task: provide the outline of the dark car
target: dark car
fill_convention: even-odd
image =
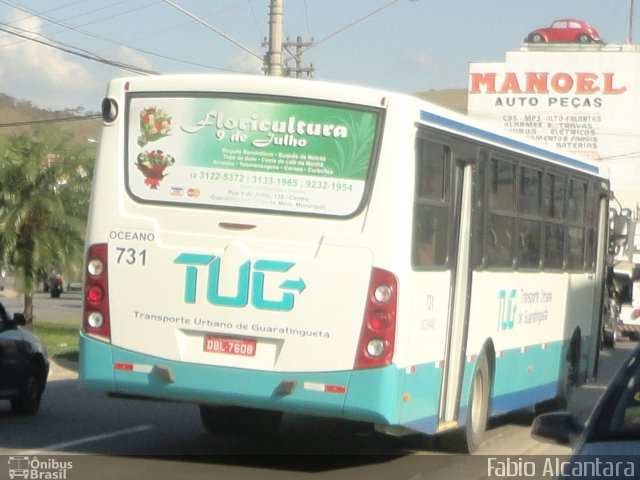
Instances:
[[[635,470],[631,478],[639,478],[635,475],[640,473],[640,388],[640,346],[638,346],[624,363],[596,405],[586,424],[582,423],[575,414],[567,412],[557,412],[544,414],[537,417],[532,426],[532,435],[535,439],[574,447],[573,455],[563,470],[562,478],[584,477],[591,478],[587,475],[578,475],[583,465],[590,462],[588,466],[616,468],[617,472]],[[622,477],[615,475],[611,478]]]
[[[22,327],[26,324],[23,314],[16,313],[10,318],[2,304],[0,304],[0,399],[10,399],[13,413],[21,415],[35,415],[40,407],[40,400],[45,388],[49,370],[49,362],[46,349],[37,336]]]
[[[591,43],[602,43],[602,39],[596,30],[587,23],[581,20],[575,19],[560,19],[555,21],[548,27],[537,29],[527,35],[524,42],[535,43],[555,43],[557,42],[586,44]]]

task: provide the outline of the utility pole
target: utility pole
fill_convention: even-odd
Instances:
[[[303,73],[306,73],[306,77],[311,77],[313,72],[316,70],[312,63],[309,67],[303,67],[302,56],[305,48],[313,45],[313,39],[308,42],[303,42],[301,36],[298,36],[295,43],[288,41],[283,43],[284,49],[292,56],[289,58],[295,60],[296,66],[293,68],[288,66],[287,62],[285,62],[284,72],[285,76],[292,77],[294,72],[296,78],[301,78]],[[295,46],[295,52],[293,52],[289,49]]]
[[[269,31],[268,50],[265,61],[266,65],[266,73],[270,76],[282,76],[282,38],[283,20],[284,0],[270,0],[269,23]]]
[[[627,42],[628,44],[632,44],[633,25],[634,5],[634,0],[630,0],[629,14],[629,18],[628,33]]]

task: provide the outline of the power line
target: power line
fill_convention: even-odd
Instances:
[[[218,29],[205,22],[193,14],[178,5],[170,0],[161,0],[165,3],[171,6],[192,19],[203,26],[224,38],[226,40],[253,56],[263,61],[263,56],[253,51],[239,42],[233,39]]]
[[[301,55],[320,44],[334,37],[352,27],[376,14],[385,9],[400,1],[401,0],[390,0],[390,1],[368,13],[364,16],[356,20],[351,22],[343,27],[315,42],[309,46],[296,53],[296,55]],[[294,55],[292,55],[284,59],[284,63],[294,58]]]
[[[13,8],[30,16],[16,20],[14,23],[19,23],[28,18],[37,18],[56,25],[61,26],[64,30],[53,32],[55,34],[65,30],[70,30],[84,33],[95,38],[100,38],[93,34],[79,28],[85,26],[104,21],[104,18],[90,21],[76,27],[63,23],[65,21],[85,16],[94,14],[99,11],[106,9],[112,9],[116,5],[127,2],[127,0],[122,0],[93,10],[89,12],[75,14],[62,20],[58,20],[46,14],[57,9],[49,10],[41,13],[30,10],[25,7],[16,4],[8,0],[0,0],[0,2]],[[149,7],[151,5],[143,5],[126,11],[110,15],[105,19],[110,19]]]
[[[310,28],[309,15],[309,10],[307,2],[307,0],[304,0],[305,18],[306,19],[307,35],[310,37],[312,37]]]
[[[81,28],[78,26],[72,26],[62,21],[38,13],[17,5],[13,5],[12,2],[5,0],[0,0],[0,2],[11,6],[35,18],[39,18],[59,26],[65,29],[80,33],[99,40],[145,54],[181,63],[188,65],[226,72],[237,73],[245,73],[237,70],[222,68],[186,60],[135,47],[119,42],[113,40],[109,38]],[[42,34],[34,32],[27,32],[34,35],[38,35],[46,39]],[[86,53],[91,54],[91,52]]]
[[[260,38],[262,38],[264,35],[257,18],[255,11],[251,2],[251,0],[247,0],[247,3],[249,7],[251,13]]]
[[[153,71],[116,61],[103,58],[93,53],[64,44],[59,42],[55,43],[50,39],[40,34],[6,24],[0,22],[0,31],[52,48],[93,61],[139,74],[148,75],[156,75],[158,72]],[[30,35],[38,35],[46,40],[40,40]]]

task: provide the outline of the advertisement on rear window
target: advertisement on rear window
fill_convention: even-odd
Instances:
[[[377,116],[375,112],[319,105],[220,98],[190,97],[153,97],[131,97],[128,113],[127,178],[129,192],[139,201],[253,209],[340,216],[348,216],[358,210],[362,200],[374,150]]]

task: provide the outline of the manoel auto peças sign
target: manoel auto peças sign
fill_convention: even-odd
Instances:
[[[467,112],[469,116],[550,147],[587,158],[604,162],[609,168],[612,188],[616,191],[616,196],[623,205],[634,208],[640,201],[638,186],[640,179],[640,167],[637,160],[640,153],[640,45],[609,45],[583,48],[570,45],[552,49],[522,47],[518,50],[508,51],[503,62],[472,62],[469,67]]]
[[[487,93],[502,94],[512,93],[517,94],[546,94],[554,92],[560,94],[589,94],[618,95],[627,91],[626,85],[615,85],[615,72],[598,73],[578,72],[573,73],[563,72],[513,72],[491,72],[485,73],[471,72],[469,94]]]
[[[495,106],[503,106],[528,105],[534,107],[540,105],[542,99],[538,97],[515,97],[511,95],[543,95],[549,106],[602,107],[602,99],[599,95],[621,95],[627,91],[627,86],[618,83],[613,72],[596,73],[592,72],[519,72],[509,71],[504,73],[493,72],[470,72],[469,95],[486,94],[493,94],[498,95],[495,102]],[[507,99],[500,95],[510,95]],[[553,95],[565,95],[565,97],[559,97]],[[598,95],[594,98],[587,97]]]

